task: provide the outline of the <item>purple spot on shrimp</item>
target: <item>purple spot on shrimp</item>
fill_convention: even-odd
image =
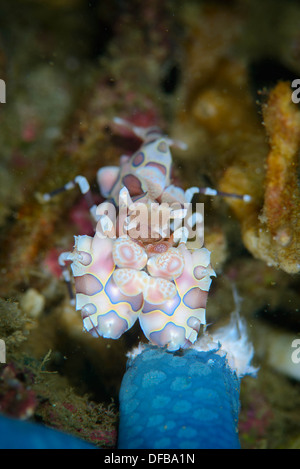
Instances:
[[[195,287],[191,289],[184,295],[183,300],[183,302],[187,307],[192,309],[205,308],[208,294],[208,292],[202,290],[198,287]]]
[[[127,174],[122,178],[122,182],[123,184],[128,190],[131,196],[139,195],[143,193],[140,180],[135,176],[131,174]]]
[[[168,149],[168,145],[167,145],[166,141],[162,140],[163,141],[160,141],[157,147],[157,149],[158,151],[163,153],[167,153]]]
[[[176,296],[170,300],[158,305],[156,304],[152,304],[145,301],[143,308],[143,313],[149,313],[153,311],[157,311],[157,310],[161,311],[165,314],[172,316],[179,305],[181,301],[180,297],[178,293],[176,293]]]
[[[103,315],[99,315],[97,318],[97,322],[98,324],[96,328],[97,333],[105,338],[118,339],[128,328],[128,324],[125,319],[120,317],[116,311],[112,310],[107,313]]]
[[[130,297],[123,294],[118,287],[114,281],[113,277],[111,276],[108,281],[105,287],[105,292],[109,298],[111,302],[111,303],[115,304],[119,303],[124,302],[128,303],[135,312],[140,310],[143,304],[143,294],[141,293],[135,296]]]
[[[76,293],[82,293],[86,295],[91,296],[101,292],[103,290],[103,286],[100,280],[95,276],[91,274],[86,274],[84,275],[75,277],[75,285]]]
[[[132,161],[132,165],[135,167],[140,166],[143,162],[145,158],[144,154],[143,152],[139,152],[136,156],[135,155]]]
[[[181,326],[176,325],[170,321],[162,330],[150,333],[149,337],[153,343],[158,345],[162,347],[170,343],[171,339],[176,341],[178,348],[184,345],[186,341],[185,336],[185,329]]]

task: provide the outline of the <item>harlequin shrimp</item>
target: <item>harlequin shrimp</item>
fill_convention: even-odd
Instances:
[[[117,339],[138,320],[145,335],[151,343],[171,351],[190,347],[196,340],[201,326],[206,326],[206,302],[212,279],[215,274],[210,262],[210,253],[205,247],[189,244],[190,234],[203,239],[203,214],[191,213],[188,208],[195,193],[236,197],[249,201],[249,196],[221,193],[210,188],[191,188],[185,191],[172,183],[171,169],[172,165],[171,146],[175,145],[185,150],[185,144],[166,137],[157,127],[145,128],[137,127],[117,117],[114,121],[119,125],[129,127],[142,141],[141,147],[131,156],[123,155],[120,159],[120,166],[110,166],[99,169],[97,176],[100,191],[106,201],[97,206],[93,204],[90,188],[86,179],[80,175],[60,190],[72,189],[77,183],[89,203],[91,213],[96,223],[95,236],[75,236],[74,251],[61,254],[59,261],[69,288],[71,284],[67,266],[70,262],[75,284],[76,298],[76,309],[81,311],[84,329],[93,336]],[[43,195],[46,201],[57,191]]]

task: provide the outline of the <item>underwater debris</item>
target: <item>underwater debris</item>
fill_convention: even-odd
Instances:
[[[15,417],[23,420],[32,417],[37,406],[38,402],[37,396],[31,387],[30,382],[32,378],[29,371],[19,370],[12,364],[8,364],[0,371],[0,412],[12,417]]]
[[[101,447],[115,447],[117,434],[115,427],[117,416],[112,406],[106,406],[92,402],[87,396],[76,396],[71,389],[64,393],[61,389],[57,397],[53,394],[54,386],[48,398],[41,399],[35,414],[40,419],[46,424],[56,429],[76,436],[96,445],[101,445]]]
[[[294,274],[300,271],[299,243],[300,235],[300,193],[297,180],[298,154],[300,143],[300,112],[291,99],[291,89],[288,82],[280,82],[271,91],[267,101],[263,107],[264,122],[269,139],[270,149],[266,162],[267,169],[266,174],[263,208],[244,215],[239,213],[239,218],[242,224],[242,234],[245,245],[256,258],[264,260],[268,265],[277,267],[290,274]]]
[[[117,415],[114,404],[105,404],[94,402],[86,395],[77,395],[66,379],[55,371],[49,371],[49,366],[51,351],[49,351],[41,362],[25,354],[18,361],[10,362],[1,369],[0,376],[0,412],[6,416],[12,417],[23,420],[28,419],[39,422],[78,437],[102,447],[111,447],[116,445],[116,427]]]
[[[21,299],[20,304],[20,306],[24,313],[30,317],[34,319],[38,318],[42,313],[44,309],[45,305],[45,297],[39,293],[36,289],[32,288],[29,288],[26,292]]]
[[[22,343],[28,339],[28,327],[32,322],[32,320],[26,317],[20,309],[18,303],[0,298],[0,338],[5,340],[7,352],[7,361],[11,360],[10,359],[10,353],[20,346]]]
[[[271,265],[279,266],[288,273],[295,273],[300,271],[300,254],[299,250],[300,228],[300,194],[298,182],[298,154],[300,146],[300,111],[291,99],[291,90],[289,82],[279,82],[275,88],[271,91],[267,102],[263,108],[264,123],[269,137],[270,149],[267,160],[266,186],[263,211],[260,221],[263,229],[265,227],[265,236],[269,236],[270,250],[267,257],[272,257]]]

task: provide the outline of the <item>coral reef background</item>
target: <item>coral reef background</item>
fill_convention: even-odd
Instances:
[[[18,0],[13,4],[3,1],[0,7],[0,78],[6,82],[6,104],[0,104],[0,264],[0,338],[6,342],[6,364],[0,364],[0,413],[43,423],[104,447],[115,447],[118,412],[118,394],[126,362],[126,352],[144,338],[138,324],[118,341],[96,339],[82,332],[81,318],[71,305],[57,265],[58,254],[73,247],[73,235],[92,234],[93,229],[85,203],[76,189],[61,195],[42,205],[40,194],[56,189],[81,173],[89,179],[97,201],[101,201],[96,184],[96,169],[109,164],[118,164],[120,154],[133,152],[138,146],[138,140],[119,133],[112,123],[113,116],[120,116],[142,126],[158,125],[174,138],[183,140],[190,147],[185,152],[174,149],[174,178],[183,186],[211,186],[223,191],[250,194],[253,200],[248,204],[233,199],[198,197],[205,205],[205,246],[212,251],[212,261],[218,275],[212,286],[207,307],[207,321],[212,326],[228,322],[231,311],[235,309],[235,290],[240,298],[240,314],[246,318],[256,352],[255,365],[260,367],[257,379],[244,378],[241,389],[240,439],[243,448],[300,448],[300,364],[292,362],[293,341],[300,338],[299,310],[300,304],[299,272],[300,268],[299,183],[300,109],[291,99],[291,82],[300,76],[300,4],[295,1],[234,0],[227,2],[152,0],[148,2],[111,0],[109,8],[100,0],[58,0],[52,1]]]

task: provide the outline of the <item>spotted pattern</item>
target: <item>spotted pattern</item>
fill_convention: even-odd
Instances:
[[[145,156],[144,152],[139,151],[133,158],[132,161],[132,166],[135,167],[139,166],[144,162],[145,158]]]
[[[171,172],[172,158],[169,146],[171,141],[156,130],[144,129],[133,127],[138,136],[144,139],[144,143],[132,156],[122,155],[119,168],[112,166],[99,170],[97,175],[101,190],[107,201],[97,207],[96,213],[99,217],[94,238],[83,236],[77,237],[72,257],[73,261],[71,266],[75,280],[76,296],[76,308],[82,311],[84,329],[93,335],[117,339],[139,319],[142,330],[150,342],[171,351],[187,348],[196,341],[201,325],[206,323],[205,314],[207,297],[212,277],[215,273],[210,265],[210,253],[205,247],[191,252],[185,244],[174,240],[170,230],[171,221],[177,218],[181,218],[186,197],[182,189],[171,184]],[[122,209],[118,215],[111,209],[111,200]],[[135,212],[146,211],[146,215],[137,219]],[[154,219],[149,214],[148,209],[153,207]]]
[[[191,349],[183,351],[180,355],[166,352],[162,349],[147,346],[140,355],[130,362],[122,383],[120,394],[120,406],[119,449],[133,448],[138,449],[190,449],[239,448],[237,425],[239,406],[239,380],[236,375],[227,364],[225,357],[220,357],[215,351],[205,352],[197,352]],[[125,416],[122,410],[126,410]]]
[[[72,268],[75,281],[75,288],[77,283],[76,300],[76,309],[82,310],[83,325],[85,330],[95,337],[101,337],[117,339],[134,324],[140,313],[143,306],[143,297],[142,293],[130,297],[123,294],[116,284],[113,278],[115,267],[112,253],[113,249],[114,240],[107,238],[100,239],[98,236],[88,239],[79,237],[76,239],[75,250],[80,246],[86,249],[86,253],[90,255],[92,260],[90,264],[86,265],[82,264],[79,260],[73,261]]]

